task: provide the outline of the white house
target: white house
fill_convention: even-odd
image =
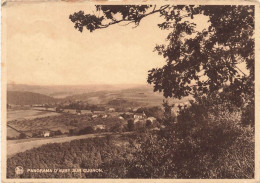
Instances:
[[[104,125],[96,125],[92,128],[94,128],[94,130],[101,129],[99,130],[103,130],[107,127]]]
[[[97,118],[99,116],[97,115],[92,115],[92,118]]]
[[[103,115],[102,118],[104,119],[108,117],[108,115]]]
[[[144,112],[141,114],[136,114],[134,115],[134,119],[145,119],[146,118],[146,114]]]
[[[156,118],[154,117],[149,117],[146,119],[152,122],[152,123],[156,121]]]
[[[42,137],[49,137],[50,135],[50,131],[43,131],[42,135],[44,136]]]
[[[109,108],[108,111],[111,112],[115,112],[115,108]]]
[[[135,108],[133,108],[133,112],[135,112],[140,108],[137,107]]]
[[[139,119],[134,119],[134,123],[140,122],[139,121]]]

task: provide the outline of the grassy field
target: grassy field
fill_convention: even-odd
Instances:
[[[45,117],[50,116],[56,116],[61,114],[53,112],[46,111],[42,111],[30,109],[26,110],[8,110],[7,113],[7,122],[15,120],[21,121],[22,120],[30,120],[32,119]]]
[[[8,137],[15,138],[19,136],[20,134],[20,133],[11,128],[7,126],[7,131]]]
[[[51,138],[44,138],[40,139],[36,138],[26,139],[16,140],[8,141],[7,144],[7,156],[10,157],[18,153],[35,148],[39,147],[45,144],[54,143],[59,143],[68,142],[74,140],[85,139],[89,138],[102,137],[105,135],[112,134],[110,133],[105,133],[101,134],[90,134],[78,136],[63,137]]]
[[[70,96],[64,99],[65,100],[75,101],[76,100],[82,101],[86,101],[90,104],[99,105],[103,105],[110,106],[110,102],[114,100],[118,100],[118,99],[126,101],[124,106],[127,107],[145,107],[158,106],[162,106],[163,100],[165,99],[162,94],[163,93],[153,92],[153,88],[149,87],[140,87],[138,88],[134,88],[121,90],[113,91],[100,91],[92,92],[81,94]],[[190,97],[185,97],[181,100],[175,99],[168,99],[170,103],[174,103],[185,102],[192,98]],[[111,107],[115,107],[117,106],[113,106]]]

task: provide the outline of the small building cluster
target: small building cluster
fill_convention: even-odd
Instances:
[[[106,125],[96,125],[92,128],[95,130],[105,130],[106,129]]]

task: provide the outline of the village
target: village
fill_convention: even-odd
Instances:
[[[159,106],[149,107],[127,107],[120,111],[117,108],[109,106],[95,106],[94,109],[87,110],[82,107],[69,108],[68,106],[74,106],[75,104],[71,105],[51,104],[45,104],[41,105],[34,105],[29,107],[35,111],[46,112],[54,114],[59,116],[50,116],[43,118],[36,118],[35,120],[27,121],[12,121],[8,123],[8,127],[20,133],[17,138],[10,138],[8,139],[39,138],[46,138],[64,136],[69,136],[89,134],[111,132],[116,133],[127,132],[147,128],[157,130],[164,127],[161,123],[164,111],[164,108]],[[184,102],[180,103],[175,103],[171,109],[171,113],[175,118],[178,114],[178,111],[183,108],[188,106],[189,102]],[[62,121],[63,127],[56,121]],[[77,101],[77,105],[81,103]],[[101,110],[93,110],[95,109],[103,109]],[[37,128],[33,128],[33,126],[37,126]],[[14,108],[16,106],[9,106]],[[22,128],[21,126],[26,126]]]
[[[159,117],[153,114],[146,114],[149,113],[145,111],[146,108],[139,107],[131,108],[127,108],[126,112],[121,112],[112,107],[107,108],[101,111],[74,109],[65,109],[58,107],[54,108],[48,108],[44,110],[54,111],[60,113],[70,114],[80,116],[86,116],[90,117],[93,122],[97,119],[97,120],[102,121],[109,118],[113,118],[115,122],[116,126],[108,127],[110,126],[103,123],[91,126],[93,130],[90,130],[90,132],[104,132],[111,131],[118,132],[127,131],[131,131],[134,129],[141,129],[146,127],[150,127],[154,130],[159,130],[159,128],[164,128],[164,125],[160,125],[160,123],[162,116]],[[185,107],[189,106],[190,102],[183,102],[179,103],[175,103],[171,109],[171,113],[173,117],[177,117],[179,111]],[[42,137],[49,137],[51,134],[51,130],[46,130],[42,132]],[[163,113],[164,111],[163,107],[157,107],[157,109]],[[132,129],[128,129],[132,125]],[[116,128],[118,130],[113,130]]]

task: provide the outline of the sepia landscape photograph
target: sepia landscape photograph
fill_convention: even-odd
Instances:
[[[5,57],[4,62],[6,69],[6,105],[6,119],[1,121],[6,130],[4,137],[6,143],[5,174],[6,179],[150,179],[255,179],[255,30],[255,4],[220,5],[155,3],[131,4],[87,3],[58,1],[42,3],[23,3],[7,2],[2,5],[3,17]]]

